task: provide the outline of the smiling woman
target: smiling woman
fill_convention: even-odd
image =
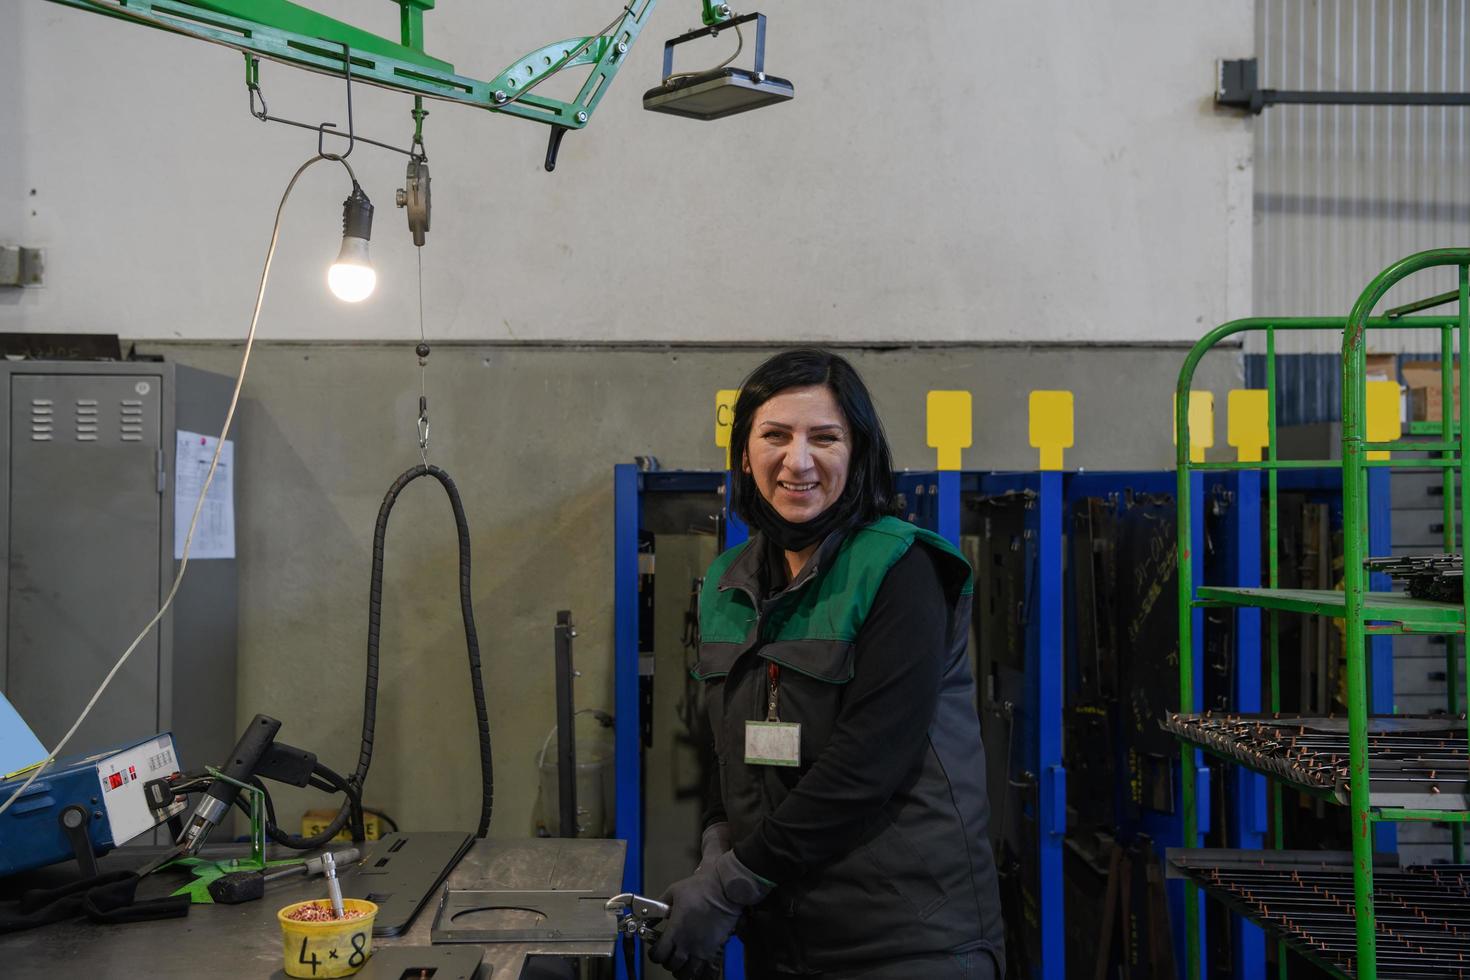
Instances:
[[[719,556],[707,574],[700,600],[701,644],[693,675],[704,684],[717,762],[699,869],[664,892],[671,916],[650,956],[683,980],[713,974],[724,942],[736,930],[746,942],[748,980],[797,976],[849,980],[942,976],[985,980],[1002,975],[1003,931],[988,825],[984,763],[967,642],[971,599],[970,567],[947,541],[894,517],[891,455],[867,388],[848,362],[831,352],[801,348],[774,356],[747,377],[737,400],[730,440],[740,453],[733,480],[733,506],[755,531],[750,541]]]

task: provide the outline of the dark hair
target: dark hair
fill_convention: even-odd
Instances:
[[[821,385],[829,388],[844,415],[850,431],[851,451],[846,485],[837,505],[847,511],[850,526],[861,526],[894,512],[894,482],[891,453],[869,391],[857,372],[846,359],[829,351],[812,348],[797,348],[778,353],[757,367],[742,383],[734,408],[731,437],[733,507],[738,515],[749,523],[759,491],[752,475],[746,472],[743,463],[756,411],[772,397],[793,388]]]

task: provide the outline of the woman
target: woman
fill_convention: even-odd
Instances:
[[[723,553],[708,571],[700,601],[701,645],[694,675],[704,683],[718,762],[713,806],[706,819],[700,867],[664,892],[672,913],[650,955],[684,980],[712,972],[724,943],[739,923],[750,979],[801,976],[848,980],[947,977],[983,980],[1002,976],[1003,928],[987,823],[984,759],[967,648],[970,601],[970,567],[945,540],[892,517],[892,459],[869,393],[849,362],[827,351],[804,349],[777,354],[746,378],[736,402],[731,438],[736,454],[732,504],[754,531],[749,542]]]

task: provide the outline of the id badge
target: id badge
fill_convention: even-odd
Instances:
[[[800,765],[800,723],[748,720],[745,724],[745,763],[749,765],[767,765],[796,767]]]

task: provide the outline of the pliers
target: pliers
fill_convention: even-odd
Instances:
[[[637,937],[649,942],[657,939],[659,934],[655,925],[668,918],[670,910],[667,904],[632,893],[619,893],[606,902],[605,909],[616,914],[618,932],[625,937]]]

